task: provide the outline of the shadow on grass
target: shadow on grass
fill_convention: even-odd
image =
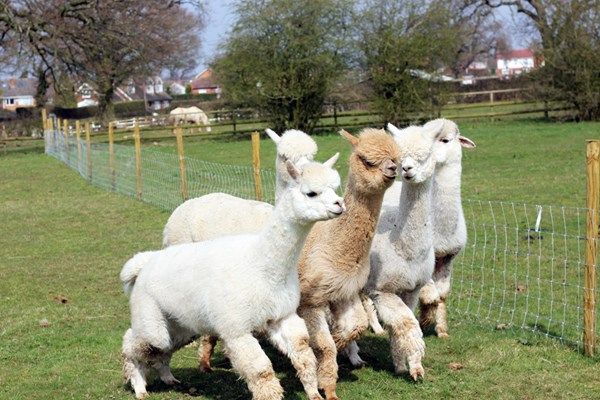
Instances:
[[[212,363],[213,371],[209,373],[200,372],[197,368],[173,368],[173,374],[181,383],[173,386],[165,385],[155,374],[151,375],[147,389],[150,394],[171,391],[182,393],[194,397],[203,396],[207,398],[216,400],[233,399],[250,399],[251,395],[244,380],[233,370],[228,359],[224,357],[221,351],[217,351]],[[360,355],[367,364],[364,368],[368,368],[378,372],[383,372],[396,379],[402,379],[407,382],[415,383],[408,374],[398,375],[394,373],[394,368],[389,349],[389,341],[387,336],[379,336],[369,335],[359,339]],[[269,358],[284,390],[284,400],[299,400],[305,398],[303,388],[289,359],[278,352],[266,342],[261,340],[261,346]],[[338,356],[339,374],[338,383],[353,382],[359,379],[355,372],[356,370],[344,356]],[[132,392],[127,385],[126,390]]]

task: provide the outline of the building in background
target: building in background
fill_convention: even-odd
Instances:
[[[502,53],[497,54],[496,59],[496,75],[503,77],[511,77],[526,73],[534,69],[539,66],[539,62],[536,60],[534,52],[529,49],[518,49]]]
[[[170,107],[172,99],[164,90],[163,80],[159,76],[155,76],[139,81],[130,79],[122,85],[116,88],[112,98],[114,103],[141,101],[145,101],[146,105],[146,109],[156,111],[168,108]],[[77,107],[98,106],[98,94],[89,83],[83,83],[77,88],[76,93]]]
[[[25,78],[21,79],[11,78],[0,82],[0,109],[11,111],[16,111],[17,108],[27,108],[36,106],[35,98],[37,86],[37,82],[36,79]]]
[[[215,94],[216,98],[220,98],[221,91],[220,87],[214,78],[213,71],[209,68],[200,73],[193,78],[191,82],[191,94]]]

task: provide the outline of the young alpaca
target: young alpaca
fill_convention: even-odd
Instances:
[[[305,320],[310,336],[310,342],[318,361],[319,386],[324,389],[327,400],[337,399],[336,388],[338,366],[336,360],[337,349],[343,349],[367,327],[368,321],[359,297],[360,292],[366,282],[369,271],[368,255],[379,215],[383,194],[395,179],[399,149],[392,137],[382,130],[364,129],[357,138],[344,131],[340,132],[352,145],[353,151],[350,156],[348,181],[344,197],[348,210],[343,216],[335,220],[317,223],[310,232],[298,263],[301,288],[301,299],[298,314]],[[327,321],[331,320],[331,333]],[[359,327],[353,324],[359,320]]]
[[[175,209],[167,221],[163,233],[163,246],[167,247],[171,245],[207,240],[226,235],[258,232],[265,225],[273,210],[273,206],[264,202],[244,199],[223,193],[213,193],[185,201]],[[276,191],[275,195],[276,201],[289,183],[289,179],[285,164],[288,159],[297,166],[308,161],[312,161],[317,150],[317,146],[313,139],[305,133],[297,130],[288,130],[280,137],[273,131],[267,128],[266,133],[276,144],[277,149],[276,170]]]
[[[472,148],[476,146],[474,142],[467,138],[460,135],[458,127],[453,121],[442,119],[444,126],[444,133],[435,145],[436,168],[433,179],[433,214],[434,218],[433,235],[435,258],[435,265],[432,280],[420,290],[420,323],[422,328],[433,325],[438,337],[447,337],[448,333],[446,309],[446,300],[450,290],[450,283],[453,259],[466,245],[467,238],[466,225],[463,213],[461,199],[461,171],[462,147]],[[427,124],[432,124],[437,121],[432,121]]]
[[[432,220],[432,177],[435,166],[435,158],[432,153],[434,143],[442,134],[442,123],[436,123],[420,127],[410,127],[401,131],[391,125],[387,127],[395,136],[396,141],[404,153],[401,160],[403,184],[398,207],[394,210],[386,210],[382,212],[372,246],[370,258],[371,267],[369,277],[364,291],[371,299],[382,322],[389,332],[391,351],[396,373],[406,372],[407,362],[410,374],[415,380],[424,375],[424,370],[421,364],[425,346],[421,330],[413,312],[419,291],[431,278],[434,262]],[[351,349],[356,349],[356,345],[352,344]]]
[[[139,253],[124,265],[121,275],[126,291],[130,289],[131,327],[124,335],[123,344],[124,372],[126,380],[130,382],[138,399],[146,396],[146,374],[151,368],[156,369],[161,379],[168,384],[177,383],[170,370],[169,364],[172,353],[200,334],[220,336],[233,366],[246,381],[254,399],[261,400],[282,399],[283,393],[270,362],[252,333],[258,331],[265,332],[276,347],[288,354],[308,395],[311,400],[322,399],[317,390],[316,359],[308,344],[308,334],[305,324],[296,313],[300,295],[296,261],[314,222],[338,217],[345,209],[343,201],[335,192],[340,182],[339,174],[331,168],[334,160],[330,160],[323,164],[313,163],[306,164],[301,172],[288,160],[287,167],[293,181],[284,193],[263,230],[256,234],[230,236],[202,242],[172,246],[159,251]]]

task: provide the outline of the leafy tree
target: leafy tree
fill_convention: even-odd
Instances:
[[[440,70],[451,63],[460,44],[460,36],[452,21],[452,11],[445,1],[422,2],[415,0],[406,1],[382,0],[367,0],[359,12],[356,22],[358,41],[362,57],[362,63],[372,84],[375,98],[375,107],[382,115],[384,121],[403,123],[410,114],[424,112],[437,113],[443,103],[443,86],[440,82]]]
[[[531,75],[538,86],[540,95],[545,99],[565,102],[575,107],[577,120],[600,120],[600,3],[596,0],[525,0],[505,1],[483,0],[482,5],[489,7],[511,7],[526,17],[539,36],[538,55],[545,64]]]
[[[346,53],[349,36],[348,24],[353,4],[351,0],[270,0],[240,0],[234,3],[237,19],[228,38],[223,45],[223,53],[211,64],[228,100],[234,103],[255,107],[270,119],[275,129],[295,128],[311,131],[322,113],[324,100],[335,78],[341,74],[347,65]]]

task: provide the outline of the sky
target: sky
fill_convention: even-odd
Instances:
[[[204,70],[210,60],[215,54],[219,43],[227,32],[234,20],[234,16],[231,11],[230,1],[216,0],[207,0],[208,23],[201,35],[202,45],[199,71]]]

